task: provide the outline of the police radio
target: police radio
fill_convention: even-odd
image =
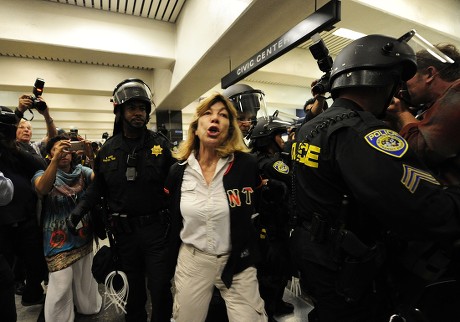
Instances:
[[[137,164],[137,154],[135,153],[131,153],[133,154],[129,154],[127,158],[127,164],[126,175],[127,181],[135,181],[137,177],[137,172],[136,168]]]

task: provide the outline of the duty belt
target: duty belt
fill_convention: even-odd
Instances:
[[[336,250],[342,249],[347,253],[355,257],[360,257],[364,256],[370,252],[373,249],[361,241],[353,232],[346,229],[333,227],[323,218],[319,214],[314,214],[311,223],[305,220],[300,223],[300,226],[304,229],[310,232],[311,237],[311,241],[320,244],[328,242],[332,242]]]
[[[150,215],[132,216],[126,213],[114,213],[111,215],[113,224],[118,231],[127,232],[131,232],[133,226],[141,227],[151,225],[156,223],[169,224],[169,211],[166,209],[159,211],[156,213]]]

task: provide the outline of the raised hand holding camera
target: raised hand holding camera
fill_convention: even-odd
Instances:
[[[35,109],[41,114],[44,115],[47,111],[48,106],[41,96],[43,92],[44,86],[44,80],[40,78],[37,78],[34,84],[33,90],[31,95],[26,95],[28,94],[23,95],[19,98],[18,109],[19,112],[18,117],[23,118],[28,121],[32,121],[34,118],[34,114],[32,110]],[[27,118],[24,115],[24,113],[27,109],[30,113],[32,115]]]

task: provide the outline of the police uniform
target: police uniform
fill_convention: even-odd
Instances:
[[[257,154],[258,166],[261,174],[264,179],[268,179],[267,185],[263,187],[261,195],[260,204],[258,208],[259,214],[255,221],[256,226],[260,232],[259,243],[264,259],[258,265],[258,277],[261,295],[265,302],[265,307],[268,315],[271,316],[281,314],[292,313],[293,307],[288,303],[282,302],[283,294],[289,278],[293,275],[290,255],[288,246],[289,228],[289,217],[290,213],[289,204],[291,180],[292,181],[290,168],[280,155],[279,153],[271,154],[259,152]]]
[[[169,148],[169,143],[163,136],[149,130],[145,129],[142,136],[136,139],[130,139],[125,137],[120,133],[107,140],[100,150],[95,160],[94,170],[95,174],[94,184],[88,188],[86,200],[82,201],[74,213],[79,214],[81,208],[87,208],[96,201],[99,196],[105,196],[112,219],[112,223],[121,263],[121,270],[127,274],[129,286],[126,321],[146,321],[147,315],[145,308],[146,299],[145,286],[145,276],[147,276],[147,284],[150,294],[152,305],[152,321],[169,322],[172,309],[172,302],[171,287],[165,259],[165,242],[169,227],[169,215],[165,210],[167,206],[163,193],[164,181],[171,165],[174,161]]]
[[[390,262],[405,266],[400,262],[390,260],[390,240],[400,249],[402,255],[408,241],[430,239],[450,241],[460,236],[460,231],[457,219],[460,207],[458,191],[442,190],[438,181],[427,171],[401,136],[350,100],[337,97],[331,108],[301,127],[297,134],[292,150],[294,166],[296,205],[298,221],[291,239],[295,259],[305,286],[315,299],[315,306],[322,321],[388,321],[391,304],[388,298],[387,281],[379,280]],[[407,266],[415,267],[416,258],[412,263],[406,262]],[[423,267],[418,273],[424,274]]]

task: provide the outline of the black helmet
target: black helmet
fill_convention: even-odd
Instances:
[[[260,109],[264,116],[266,116],[266,111],[264,97],[264,93],[260,90],[255,90],[250,86],[246,84],[233,84],[223,91],[223,96],[227,97],[233,104],[239,114],[243,113],[247,113],[255,118]]]
[[[357,86],[362,87],[378,87],[392,84],[396,84],[400,81],[405,81],[411,78],[415,75],[417,69],[415,53],[413,49],[405,41],[381,35],[369,35],[356,40],[345,47],[337,56],[333,64],[330,77],[331,91],[332,96],[336,98],[338,89]]]
[[[124,80],[117,85],[114,90],[112,95],[113,95],[112,101],[114,106],[114,113],[116,114],[118,110],[118,106],[127,102],[132,99],[135,99],[143,101],[146,103],[146,111],[148,116],[151,111],[151,107],[152,103],[151,99],[152,95],[149,86],[141,80],[133,78],[129,78]]]
[[[250,146],[257,150],[257,149],[268,145],[272,142],[275,135],[282,133],[286,133],[291,124],[275,116],[271,116],[267,118],[265,117],[258,118],[255,126],[251,133],[250,138]]]

